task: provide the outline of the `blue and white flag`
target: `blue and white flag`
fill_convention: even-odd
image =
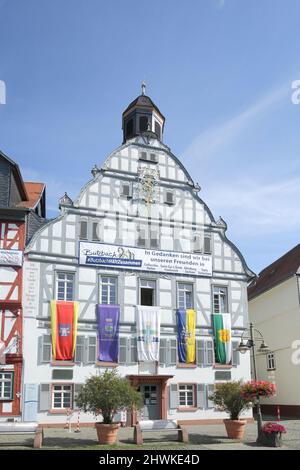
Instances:
[[[159,361],[159,353],[160,331],[160,308],[151,306],[137,306],[137,353],[139,362],[148,362]]]

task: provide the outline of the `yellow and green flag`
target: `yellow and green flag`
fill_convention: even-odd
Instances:
[[[216,363],[225,364],[230,364],[232,357],[231,331],[231,314],[213,314],[213,323],[215,343],[215,357]]]

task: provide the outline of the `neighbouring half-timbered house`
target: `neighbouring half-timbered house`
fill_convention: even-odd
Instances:
[[[67,415],[76,410],[76,395],[87,377],[107,368],[115,368],[143,393],[144,405],[140,413],[127,416],[127,424],[134,424],[137,419],[176,419],[182,422],[206,422],[224,418],[224,414],[215,410],[209,396],[217,382],[235,379],[250,379],[249,358],[235,352],[235,345],[248,322],[247,299],[247,284],[253,274],[248,268],[240,252],[226,237],[226,224],[222,219],[216,220],[198,194],[200,189],[180,161],[163,142],[164,117],[150,98],[144,94],[144,86],[142,94],[129,105],[122,115],[123,144],[107,157],[101,168],[94,166],[91,180],[83,187],[73,202],[67,194],[60,200],[60,215],[37,232],[26,249],[25,262],[24,303],[25,308],[24,345],[26,364],[24,379],[24,418],[51,425],[64,425]],[[75,356],[65,352],[67,342],[71,348],[77,309],[78,317]],[[81,422],[93,422],[93,416],[81,415]]]
[[[26,243],[45,220],[45,186],[41,183],[24,183],[18,165],[0,151],[0,420],[20,418],[21,414],[21,392],[23,357],[23,318],[22,297],[23,275],[23,254]]]

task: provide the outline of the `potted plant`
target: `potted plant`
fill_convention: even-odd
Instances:
[[[267,422],[269,423],[264,424],[262,428],[262,444],[263,444],[269,447],[281,447],[282,445],[282,433],[286,433],[286,431],[285,427],[277,423]]]
[[[244,397],[249,400],[253,402],[255,402],[259,396],[259,398],[269,398],[275,395],[276,391],[276,387],[274,386],[276,385],[271,382],[267,381],[254,381],[252,380],[242,385],[242,392]]]
[[[244,434],[244,428],[247,422],[248,421],[239,419],[240,414],[245,410],[251,407],[249,400],[242,395],[242,386],[240,381],[233,381],[231,382],[216,384],[215,392],[208,398],[215,403],[218,410],[227,412],[231,418],[223,420],[225,425],[228,437],[232,439],[242,439]]]
[[[138,409],[141,405],[141,395],[131,385],[127,379],[119,376],[115,370],[106,370],[103,374],[92,376],[87,379],[80,391],[76,400],[78,407],[85,412],[91,412],[96,417],[102,415],[102,422],[96,422],[95,426],[97,431],[98,439],[99,443],[104,444],[114,444],[116,440],[119,424],[113,422],[114,417],[120,409],[132,410],[134,408]]]

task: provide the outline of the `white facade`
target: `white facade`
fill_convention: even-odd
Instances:
[[[66,410],[53,407],[53,387],[57,384],[58,402],[65,389],[67,406],[69,391],[74,396],[86,378],[108,367],[96,361],[96,304],[103,303],[101,279],[109,277],[115,280],[114,301],[120,305],[120,349],[118,370],[122,376],[135,376],[146,394],[152,393],[153,405],[157,402],[157,409],[151,411],[145,406],[141,416],[159,418],[166,417],[183,421],[219,419],[226,416],[214,410],[208,396],[216,381],[227,379],[250,379],[249,358],[235,353],[233,366],[215,366],[211,353],[213,349],[212,322],[214,288],[224,288],[226,307],[232,318],[232,338],[237,341],[248,322],[247,299],[247,282],[251,274],[238,250],[225,236],[226,224],[221,220],[216,222],[208,208],[198,196],[198,190],[186,170],[166,145],[153,136],[146,138],[141,135],[128,140],[108,157],[101,168],[80,192],[76,201],[61,203],[61,215],[44,226],[34,237],[26,251],[24,266],[24,351],[25,363],[23,405],[23,415],[30,401],[26,395],[34,394],[34,402],[27,415],[43,423],[66,423]],[[194,275],[79,265],[79,239],[124,247],[132,247],[192,254],[203,254],[212,264],[212,275]],[[58,281],[63,274],[69,277],[73,300],[79,301],[79,313],[77,357],[74,365],[53,363],[50,359],[50,301],[58,298]],[[135,350],[136,318],[136,306],[143,301],[144,285],[153,286],[152,302],[161,308],[161,364],[137,363]],[[179,288],[186,284],[190,294],[182,294],[197,312],[196,336],[197,342],[197,364],[183,366],[177,363],[177,345],[176,310],[179,306]],[[141,180],[149,175],[154,175],[150,189]],[[81,421],[93,421],[92,416],[81,416]],[[161,376],[170,376],[162,381]]]
[[[249,302],[249,315],[251,320],[264,336],[266,342],[270,348],[272,356],[261,355],[257,355],[257,366],[258,376],[260,380],[269,380],[275,383],[277,391],[275,396],[269,399],[263,401],[264,406],[267,411],[277,413],[277,406],[279,406],[282,415],[286,415],[295,416],[300,414],[300,397],[299,393],[300,385],[300,314],[299,277],[295,275],[253,298]]]

